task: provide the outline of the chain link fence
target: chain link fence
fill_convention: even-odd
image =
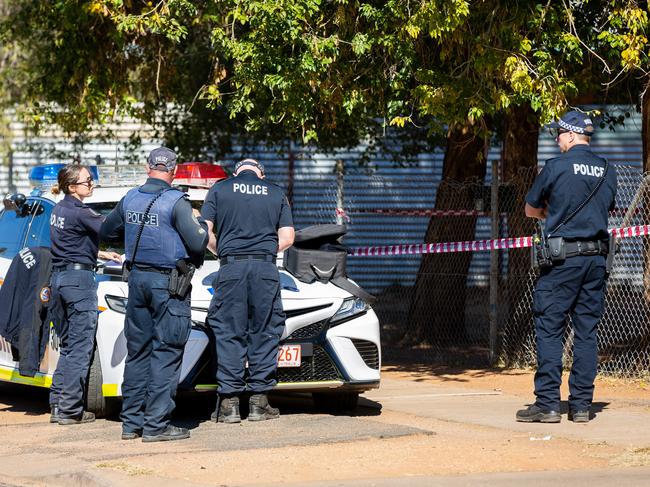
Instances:
[[[536,361],[531,304],[536,276],[530,266],[530,248],[515,248],[505,250],[363,257],[349,256],[348,275],[378,298],[375,308],[381,322],[384,359],[392,362],[473,366],[496,364],[511,367],[533,366]],[[336,174],[297,178],[293,183],[293,205],[297,227],[343,220],[350,228],[344,242],[350,247],[357,247],[483,240],[498,238],[529,236],[534,232],[533,220],[523,214],[525,195],[535,176],[535,171],[523,171],[506,184],[497,184],[496,167],[484,181],[459,184],[432,177],[349,175],[337,178]],[[650,303],[650,263],[646,237],[621,238],[606,296],[606,310],[599,329],[600,373],[631,377],[647,375],[650,368],[650,326],[647,320]],[[609,228],[647,224],[646,203],[649,176],[641,174],[636,167],[618,166],[618,190],[615,211],[610,214]],[[569,319],[566,335],[565,364],[569,365],[573,337]]]

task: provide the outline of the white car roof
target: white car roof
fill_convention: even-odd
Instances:
[[[85,199],[84,198],[84,204],[102,203],[107,203],[111,202],[116,203],[134,186],[121,186],[117,187],[107,186],[98,186],[93,190],[93,195]],[[185,191],[191,201],[203,201],[208,191],[206,188],[189,188]],[[56,202],[60,201],[64,196],[62,193],[58,195],[53,195],[48,188],[45,188],[40,196]]]

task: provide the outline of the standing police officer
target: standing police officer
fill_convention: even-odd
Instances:
[[[565,253],[565,258],[549,268],[541,269],[534,294],[533,310],[535,323],[538,367],[535,376],[536,403],[516,413],[516,421],[555,423],[560,421],[560,389],[562,369],[563,340],[567,314],[571,314],[574,332],[573,363],[569,380],[569,419],[575,422],[589,422],[597,368],[597,325],[602,314],[606,275],[606,255],[608,251],[608,211],[614,208],[617,181],[615,168],[591,151],[589,145],[593,131],[593,124],[587,116],[577,111],[569,111],[557,122],[550,124],[563,155],[549,160],[536,179],[526,198],[525,212],[528,217],[546,219],[545,230],[547,237],[562,237],[564,241],[559,243],[558,254]]]
[[[57,184],[52,189],[53,195],[63,192],[66,196],[53,208],[50,219],[50,232],[52,259],[51,292],[50,305],[61,310],[61,314],[55,326],[60,340],[59,356],[50,391],[51,422],[67,425],[91,422],[95,420],[95,414],[83,410],[85,386],[95,341],[98,303],[95,273],[98,255],[103,258],[120,261],[119,253],[99,252],[99,230],[104,218],[83,203],[86,198],[92,196],[94,181],[86,166],[74,164],[65,166],[57,174]]]
[[[244,159],[235,165],[235,177],[216,183],[209,192],[200,212],[209,225],[210,241],[208,248],[220,258],[221,267],[213,286],[215,293],[209,308],[207,320],[216,337],[218,397],[217,408],[211,418],[217,422],[240,423],[239,396],[246,391],[251,393],[249,420],[260,421],[279,417],[279,411],[268,404],[267,392],[275,386],[279,340],[283,331],[285,318],[280,295],[279,273],[276,264],[276,254],[292,245],[294,238],[292,215],[287,199],[278,187],[264,180],[264,166],[253,159]],[[244,375],[248,360],[248,376]]]
[[[131,270],[128,279],[129,294],[124,330],[127,341],[127,355],[122,387],[123,403],[121,418],[123,422],[122,439],[127,440],[142,437],[144,442],[178,440],[190,437],[188,429],[170,425],[170,417],[175,405],[173,400],[179,379],[183,350],[191,330],[190,291],[178,296],[170,287],[170,282],[177,271],[177,267],[186,267],[189,261],[198,267],[202,264],[208,236],[206,223],[198,220],[183,192],[170,186],[176,172],[176,154],[167,147],[153,149],[148,157],[147,178],[145,184],[128,192],[109,215],[101,229],[102,239],[114,239],[124,233],[126,265]]]

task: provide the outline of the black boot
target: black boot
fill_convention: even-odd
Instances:
[[[561,416],[559,412],[555,411],[545,411],[534,404],[525,409],[517,411],[516,416],[516,420],[520,422],[530,422],[553,423],[559,423],[561,420]]]
[[[82,424],[96,421],[95,420],[95,414],[91,412],[86,411],[82,411],[82,414],[72,417],[65,417],[59,416],[58,425],[67,425]]]
[[[60,419],[59,413],[59,409],[57,404],[52,404],[51,407],[51,415],[49,421],[51,423],[58,423]]]
[[[142,435],[142,442],[149,442],[170,441],[186,439],[190,437],[190,433],[188,429],[171,425],[169,425],[164,431],[159,434],[155,435]]]
[[[239,408],[239,399],[236,395],[231,397],[219,397],[217,403],[217,407],[211,416],[211,420],[216,422],[231,423],[241,423],[241,418]]]
[[[250,409],[248,417],[248,421],[261,421],[280,418],[279,410],[270,406],[266,394],[253,394],[250,398],[249,403]]]

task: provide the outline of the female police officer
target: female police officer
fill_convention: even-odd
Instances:
[[[58,184],[52,188],[52,193],[58,194],[62,191],[66,196],[53,208],[50,220],[50,228],[52,259],[51,294],[51,306],[59,306],[61,310],[60,320],[55,324],[60,340],[60,355],[50,391],[51,421],[64,425],[84,423],[94,421],[94,414],[83,410],[85,384],[94,344],[94,338],[97,320],[97,284],[95,280],[95,269],[97,257],[119,261],[119,254],[108,252],[98,252],[99,231],[103,218],[83,203],[84,199],[92,195],[94,182],[88,168],[82,165],[68,165],[58,172]]]

